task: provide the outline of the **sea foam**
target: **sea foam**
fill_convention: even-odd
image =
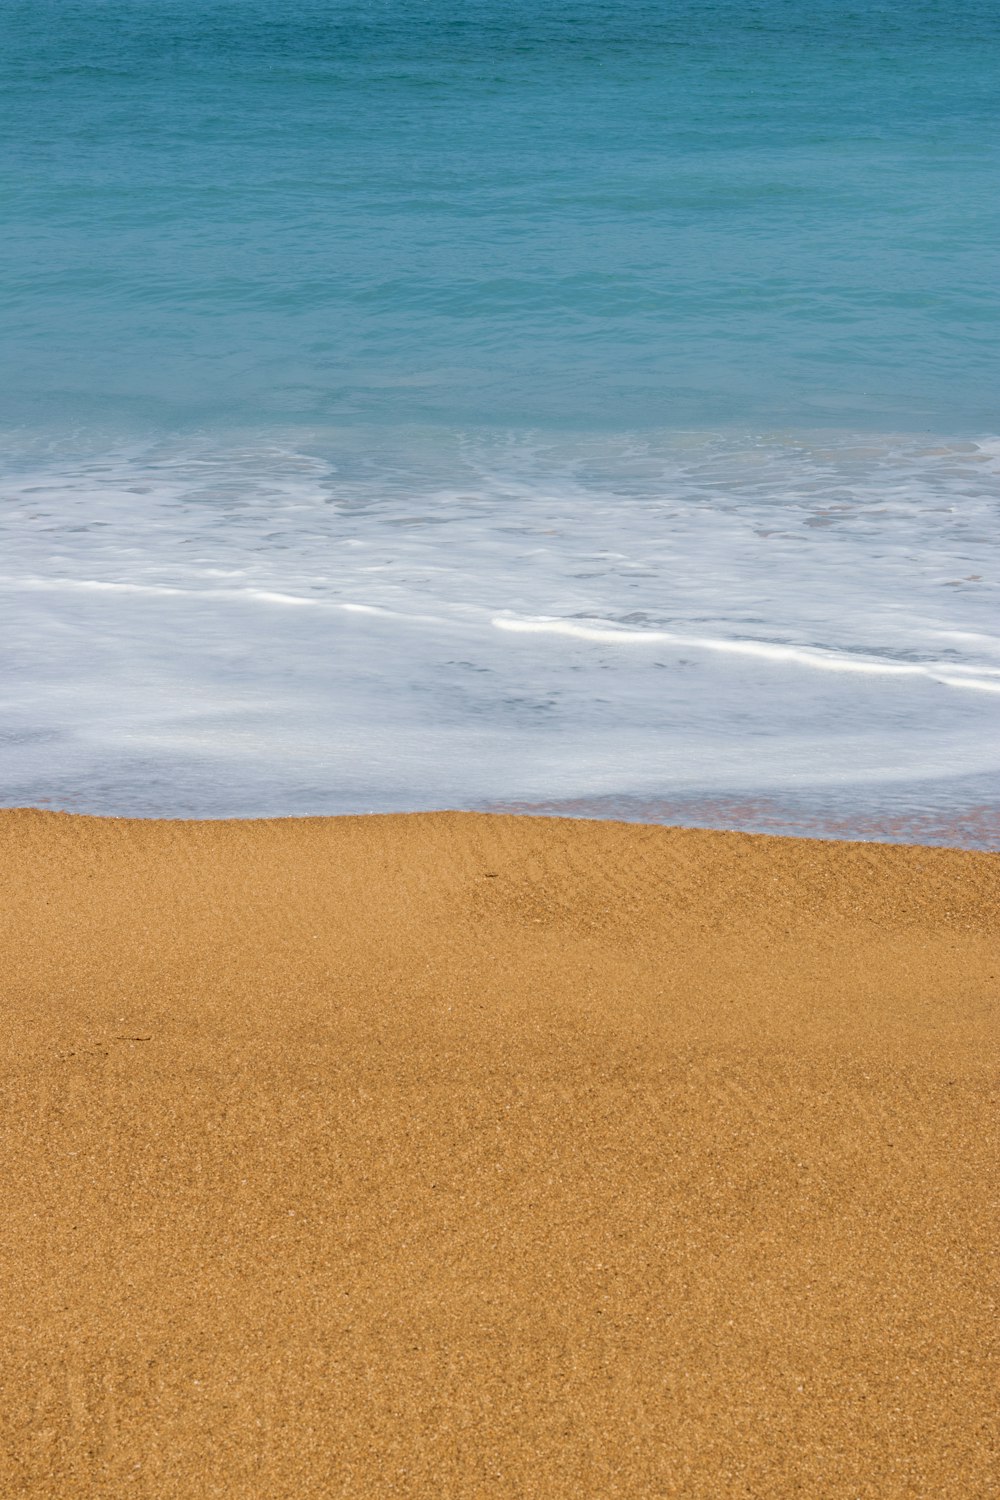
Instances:
[[[996,452],[990,445],[822,435],[523,439],[474,434],[417,455],[383,450],[376,465],[356,433],[300,443],[165,442],[84,462],[26,454],[3,473],[1,613],[9,653],[3,705],[6,801],[64,800],[93,810],[204,813],[310,811],[592,799],[807,787],[857,806],[860,787],[906,788],[915,810],[943,807],[998,770],[1000,666]]]

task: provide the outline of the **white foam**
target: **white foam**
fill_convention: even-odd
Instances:
[[[1000,447],[921,442],[787,439],[539,440],[469,437],[445,453],[435,441],[397,454],[367,431],[328,458],[273,444],[160,445],[146,451],[13,459],[0,477],[0,622],[6,662],[0,689],[0,784],[7,800],[38,801],[53,786],[74,787],[103,810],[122,809],[125,784],[161,811],[223,809],[212,787],[247,788],[241,807],[304,811],[378,805],[472,805],[495,796],[548,798],[670,788],[929,783],[999,771]]]
[[[224,601],[236,604],[261,603],[271,605],[298,607],[389,617],[393,612],[362,603],[307,597],[271,590],[203,587],[193,588],[139,584],[89,579],[59,578],[54,579],[0,577],[0,586],[13,590],[40,591],[54,593],[78,591],[141,596],[152,598],[169,598]]]
[[[632,631],[609,625],[585,625],[572,621],[545,619],[524,619],[497,616],[491,621],[496,628],[510,632],[554,635],[614,645],[635,646],[662,644],[729,655],[752,657],[764,661],[830,672],[899,677],[925,677],[945,685],[1000,692],[1000,682],[989,682],[987,674],[1000,675],[995,669],[948,668],[936,663],[899,663],[876,658],[861,658],[831,651],[789,646],[773,642],[702,637],[659,630]]]
[[[602,644],[628,647],[667,644],[674,647],[756,658],[762,661],[824,671],[878,676],[923,677],[947,686],[1000,693],[1000,682],[989,680],[1000,677],[1000,669],[936,663],[902,663],[768,641],[704,637],[660,630],[632,630],[606,622],[592,624],[558,619],[493,616],[490,622],[494,628],[513,633],[557,636]],[[10,588],[55,592],[79,590],[163,598],[180,598],[227,601],[237,604],[256,603],[333,611],[399,620],[408,624],[448,625],[444,616],[404,614],[364,603],[314,598],[261,589],[185,588],[112,582],[89,579],[0,578],[0,584]]]

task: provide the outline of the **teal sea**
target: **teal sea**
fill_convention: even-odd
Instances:
[[[155,815],[236,815],[497,806],[985,844],[1000,842],[1000,16],[991,0],[426,0],[4,0],[0,60],[0,802]]]

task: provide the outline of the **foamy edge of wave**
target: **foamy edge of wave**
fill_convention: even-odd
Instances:
[[[792,646],[772,642],[697,636],[660,630],[635,631],[605,623],[590,625],[558,619],[526,619],[508,616],[494,616],[493,627],[509,632],[558,635],[603,644],[630,646],[658,643],[724,654],[745,656],[767,661],[787,663],[825,671],[869,675],[923,677],[948,686],[1000,693],[1000,680],[990,682],[989,677],[1000,678],[1000,671],[995,669],[922,663],[896,663],[873,657],[860,657],[821,648]]]
[[[140,584],[117,581],[67,578],[49,579],[2,577],[0,585],[37,592],[58,592],[68,590],[115,593],[152,597],[222,600],[236,603],[253,602],[340,611],[391,618],[432,619],[428,616],[402,615],[379,606],[346,601],[312,598],[266,589],[186,588],[174,585]]]
[[[560,636],[597,644],[630,647],[660,644],[844,674],[923,678],[945,686],[1000,694],[1000,668],[934,663],[904,663],[828,649],[756,640],[691,635],[659,629],[631,630],[608,621],[588,623],[551,617],[521,617],[498,613],[489,619],[493,628],[510,633]],[[312,598],[267,589],[188,589],[174,585],[142,584],[108,580],[16,578],[0,576],[0,584],[32,591],[56,592],[67,589],[85,592],[113,592],[152,597],[177,597],[271,604],[402,620],[414,624],[449,624],[443,617],[390,610],[384,607],[350,601]]]

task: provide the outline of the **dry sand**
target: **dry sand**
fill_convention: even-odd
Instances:
[[[4,1204],[0,1258],[4,1399],[0,1494],[63,1500],[425,1496],[974,1497],[995,1494],[993,1212],[1000,860],[986,853],[777,839],[610,824],[457,815],[217,824],[107,821],[20,811],[0,814]]]

